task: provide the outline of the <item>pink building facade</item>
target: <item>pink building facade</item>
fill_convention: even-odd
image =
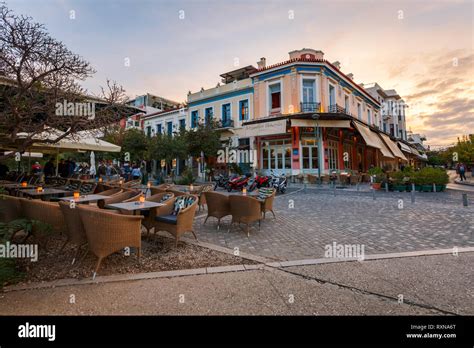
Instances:
[[[308,173],[325,175],[334,172],[365,172],[372,166],[381,166],[389,170],[396,170],[401,164],[406,163],[407,158],[400,149],[396,140],[379,130],[381,104],[362,87],[354,82],[352,74],[341,73],[339,62],[331,63],[325,60],[323,52],[311,49],[303,49],[289,52],[289,60],[272,66],[266,66],[264,57],[258,63],[258,70],[251,75],[254,90],[253,97],[254,110],[252,119],[244,123],[246,130],[243,135],[251,137],[258,154],[257,168],[264,173],[272,171],[289,175],[295,175]]]

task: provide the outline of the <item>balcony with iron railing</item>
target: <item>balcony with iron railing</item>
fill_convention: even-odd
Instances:
[[[311,102],[301,102],[300,104],[300,108],[301,112],[320,112],[321,103]]]
[[[219,120],[217,124],[217,128],[221,129],[226,128],[233,128],[234,126],[234,120],[230,119],[221,119],[223,120]]]
[[[336,104],[332,105],[329,105],[328,109],[328,113],[336,113],[349,114],[347,113],[345,108],[340,106]]]

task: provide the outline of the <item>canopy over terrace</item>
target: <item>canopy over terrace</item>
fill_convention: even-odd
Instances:
[[[61,131],[55,129],[51,129],[33,137],[39,141],[33,144],[29,149],[47,153],[69,152],[80,151],[88,151],[111,152],[121,152],[121,147],[97,138],[91,131],[84,131],[68,135],[55,143],[51,143],[41,142],[41,140],[55,140],[63,134]]]
[[[34,143],[29,147],[29,151],[34,150],[38,152],[54,154],[58,155],[61,152],[97,151],[100,152],[121,152],[121,147],[97,138],[93,131],[83,131],[68,135],[57,142],[53,143],[48,143],[43,141],[49,140],[53,141],[63,135],[64,133],[56,129],[51,128],[41,133],[36,135],[33,138],[38,141]],[[56,174],[58,174],[58,156],[56,156]],[[21,141],[21,136],[28,137],[26,133],[19,133],[18,136]],[[10,146],[10,150],[15,150],[14,146]]]

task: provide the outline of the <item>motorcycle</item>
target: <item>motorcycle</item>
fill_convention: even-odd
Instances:
[[[227,174],[219,174],[219,175],[214,177],[215,184],[214,186],[214,190],[215,190],[219,187],[224,188],[222,189],[227,189],[228,181],[236,178],[236,175],[233,175],[229,177]]]
[[[287,187],[287,178],[284,174],[280,176],[275,175],[272,170],[272,178],[271,187],[275,188],[278,193],[282,193],[283,195],[286,191]]]
[[[243,176],[240,176],[232,180],[229,180],[228,184],[227,185],[227,191],[230,192],[233,190],[237,190],[240,191],[245,187],[247,186],[251,176],[250,174],[247,174]]]
[[[248,190],[250,192],[251,192],[257,188],[258,189],[262,187],[268,187],[270,183],[270,179],[272,179],[268,176],[261,176],[257,175],[250,184]]]

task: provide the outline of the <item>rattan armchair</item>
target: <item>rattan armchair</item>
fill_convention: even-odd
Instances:
[[[66,231],[66,224],[62,213],[58,203],[39,200],[20,199],[22,213],[23,217],[29,220],[38,221],[50,227],[52,232],[56,234],[61,234]],[[43,228],[34,223],[32,228],[26,236],[23,242],[27,240],[30,235],[36,236],[44,240],[45,240],[45,248],[48,240],[48,235],[38,233],[38,231]]]
[[[177,215],[172,215],[174,203],[177,197],[172,198],[173,203],[162,210],[162,215],[156,216],[153,225],[155,233],[159,231],[167,231],[175,237],[176,241],[176,248],[178,245],[179,239],[183,234],[187,232],[191,232],[197,241],[197,237],[193,229],[193,224],[194,220],[195,212],[197,208],[198,200],[198,196],[194,195],[186,195],[186,197],[194,197],[194,202],[186,208],[181,209]]]
[[[99,258],[93,274],[94,279],[103,259],[113,253],[121,250],[125,248],[137,248],[137,256],[140,257],[141,245],[141,226],[142,216],[126,215],[122,215],[107,211],[92,208],[88,206],[77,206],[84,228],[90,251]]]
[[[81,195],[93,194],[92,193],[96,191],[95,190],[97,186],[97,183],[93,182],[83,182],[80,187],[79,191]]]
[[[263,218],[265,219],[266,212],[270,211],[273,215],[274,218],[276,218],[275,214],[273,210],[273,204],[276,193],[276,191],[277,190],[273,189],[273,193],[268,197],[263,200],[262,204],[262,208]]]
[[[156,216],[164,215],[167,212],[169,212],[170,207],[173,208],[174,198],[174,194],[170,192],[166,192],[164,193],[159,193],[146,198],[146,201],[154,202],[158,203],[162,203],[165,205],[160,207],[152,208],[147,211],[143,211],[144,218],[141,224],[147,229],[147,235],[149,234],[149,230],[154,227],[155,219]],[[168,196],[168,199],[164,200],[165,197]]]
[[[84,227],[77,206],[73,206],[68,202],[61,201],[59,204],[62,213],[66,224],[66,240],[60,250],[60,253],[68,243],[74,244],[77,249],[74,257],[72,261],[73,265],[82,246],[87,245],[87,239]]]
[[[150,191],[152,196],[153,195],[160,193],[163,193],[167,191],[167,189],[172,187],[174,185],[172,184],[161,184],[157,186],[151,186]]]
[[[141,181],[140,179],[135,179],[137,180],[133,180],[126,182],[123,184],[122,185],[123,188],[133,188],[135,186],[140,185]]]
[[[217,229],[221,228],[220,227],[220,221],[223,217],[231,215],[229,199],[229,196],[225,195],[221,193],[209,191],[210,192],[204,192],[205,199],[208,207],[208,214],[204,222],[205,225],[209,217],[214,217],[218,219]]]
[[[124,191],[120,188],[112,188],[107,190],[97,193],[100,195],[107,196],[113,196],[121,193]]]
[[[232,220],[228,231],[230,231],[234,223],[242,223],[246,225],[247,236],[249,236],[249,227],[251,223],[258,221],[260,230],[262,215],[262,203],[258,200],[252,197],[235,195],[229,196],[230,209],[232,217]]]
[[[170,188],[165,191],[167,192],[171,192],[173,193],[175,197],[181,196],[188,195],[188,193],[181,191]]]
[[[206,198],[204,193],[207,192],[213,191],[214,189],[214,184],[204,184],[200,186],[198,191],[197,194],[199,196],[199,200],[198,204],[199,206],[199,210],[207,204]]]
[[[102,209],[106,209],[106,205],[109,204],[127,202],[136,201],[140,198],[141,192],[132,190],[127,190],[120,193],[114,194],[112,195],[108,198],[100,200],[97,202],[97,206]]]
[[[21,206],[21,200],[25,199],[6,195],[0,195],[0,222],[6,223],[18,219],[22,217]]]

